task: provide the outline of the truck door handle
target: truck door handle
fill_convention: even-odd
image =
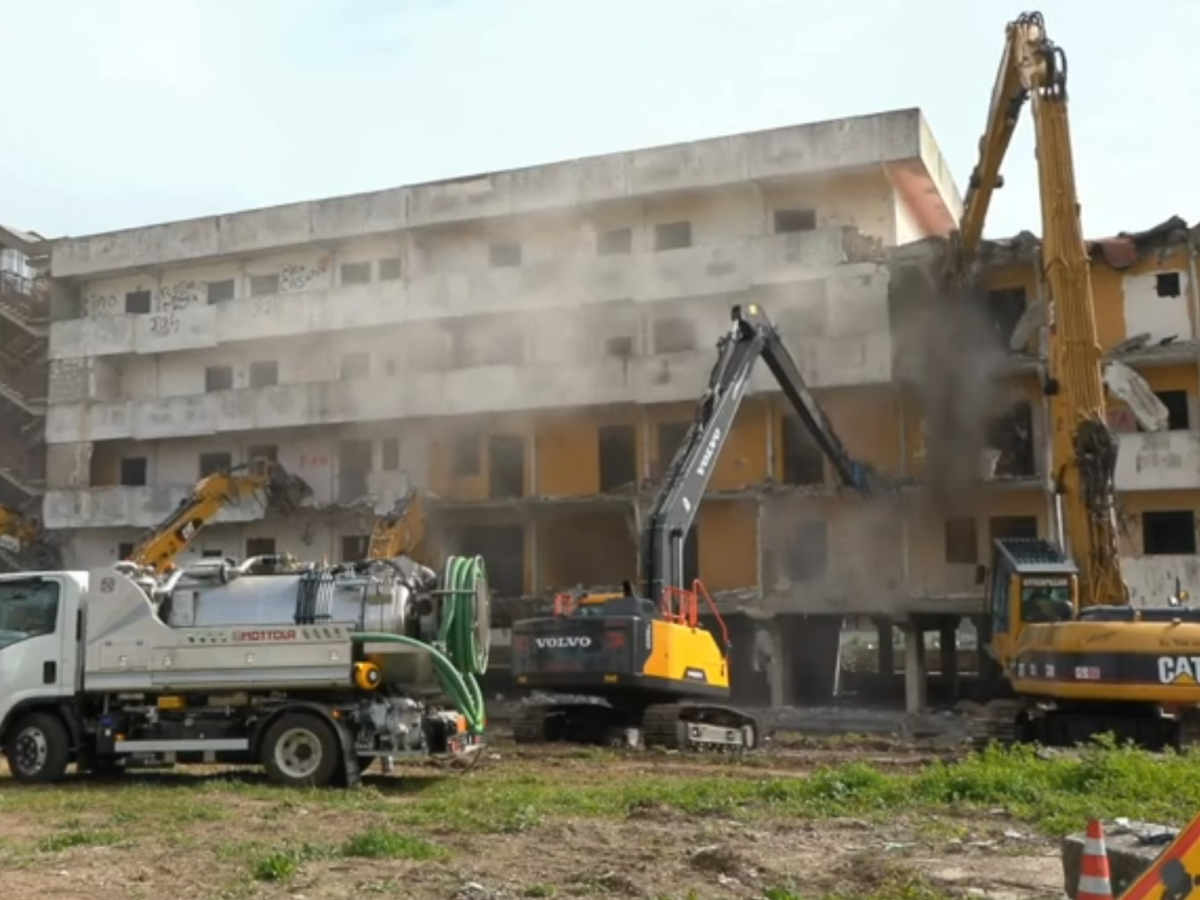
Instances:
[[[57,664],[53,660],[44,662],[43,669],[43,680],[44,684],[54,684],[57,680]]]

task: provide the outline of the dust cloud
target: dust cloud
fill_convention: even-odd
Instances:
[[[894,374],[915,395],[921,420],[924,459],[920,465],[923,483],[914,499],[938,516],[969,515],[977,508],[991,423],[1010,409],[1015,397],[1002,379],[1007,353],[987,312],[985,292],[975,287],[962,288],[949,296],[942,290],[939,271],[942,259],[936,257],[922,266],[901,266],[893,271],[889,294],[895,357]]]

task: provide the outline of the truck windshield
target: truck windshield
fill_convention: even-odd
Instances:
[[[56,581],[0,581],[0,648],[34,637],[54,633],[56,629],[59,601],[59,585]]]

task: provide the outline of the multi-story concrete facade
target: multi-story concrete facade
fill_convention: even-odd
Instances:
[[[905,488],[869,502],[834,487],[831,473],[762,369],[718,464],[689,549],[691,564],[726,613],[735,644],[738,693],[765,690],[780,702],[829,688],[843,615],[950,633],[960,618],[980,612],[976,570],[995,534],[1050,531],[1052,505],[1042,377],[1045,335],[1033,312],[1042,293],[1033,239],[990,243],[989,289],[963,301],[976,326],[954,331],[936,287],[937,242],[962,211],[956,190],[925,121],[916,111],[901,111],[54,242],[44,521],[67,537],[70,563],[91,565],[117,559],[211,468],[270,452],[314,487],[314,509],[277,521],[251,506],[226,511],[202,533],[191,552],[239,556],[276,549],[311,558],[360,554],[375,514],[411,485],[432,491],[430,558],[447,551],[485,553],[500,597],[541,597],[576,584],[612,584],[637,572],[636,526],[706,381],[732,303],[758,300],[774,318],[850,451]],[[1200,496],[1194,247],[1177,223],[1142,237],[1095,243],[1094,277],[1102,344],[1143,374],[1173,412],[1170,432],[1137,434],[1118,403],[1112,421],[1123,433],[1118,480],[1128,532],[1124,563],[1137,602],[1160,597],[1177,579],[1197,591],[1194,514]],[[918,641],[908,641],[910,670],[920,671]]]
[[[1116,475],[1123,570],[1134,604],[1162,603],[1179,586],[1200,597],[1200,559],[1197,555],[1197,520],[1200,510],[1200,284],[1196,278],[1200,230],[1175,217],[1147,230],[1089,242],[1098,339],[1107,360],[1134,369],[1169,412],[1166,430],[1147,434],[1129,406],[1111,391],[1108,396],[1109,425],[1118,433],[1120,450]],[[1008,341],[1018,316],[1031,306],[1038,316],[1045,290],[1039,279],[1039,246],[1027,236],[990,244],[989,300],[1001,338]],[[1038,523],[1039,533],[1047,535],[1051,520],[1048,446],[1033,447],[1042,460],[1038,488],[1013,493],[1014,512]],[[1036,408],[1045,404],[1040,387],[1046,335],[1044,327],[1032,332],[1013,359],[1013,369],[1032,367],[1037,375],[1023,377],[1031,391],[1028,402]],[[1021,345],[1022,331],[1012,343]]]
[[[33,516],[40,515],[45,457],[44,432],[47,386],[47,338],[49,303],[45,280],[37,267],[44,262],[45,243],[40,236],[0,225],[0,504]],[[16,564],[0,551],[0,568],[11,568]]]
[[[249,507],[227,511],[200,535],[192,552],[243,555],[273,548],[330,559],[359,552],[375,512],[411,484],[434,492],[432,550],[484,552],[500,596],[538,596],[576,584],[614,583],[637,572],[636,522],[693,411],[733,303],[758,299],[776,320],[851,450],[891,475],[904,470],[884,248],[949,230],[960,211],[960,199],[927,124],[915,109],[71,239],[54,242],[45,522],[68,536],[69,556],[78,565],[114,560],[169,511],[203,472],[267,451],[312,484],[319,509],[278,522]],[[955,578],[911,564],[892,519],[835,496],[828,468],[788,415],[764,367],[720,461],[690,549],[692,564],[728,611],[819,613],[835,626],[844,610],[871,612],[889,603],[940,601]],[[752,636],[749,619],[733,615],[735,632]],[[879,553],[874,565],[862,565],[864,545]]]

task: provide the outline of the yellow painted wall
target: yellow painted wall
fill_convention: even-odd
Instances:
[[[1102,348],[1107,349],[1131,337],[1126,326],[1124,281],[1126,277],[1156,272],[1179,271],[1185,273],[1183,280],[1186,284],[1187,254],[1181,249],[1172,252],[1161,258],[1153,253],[1126,269],[1114,269],[1100,258],[1092,258],[1090,269],[1098,342]],[[991,289],[1025,288],[1027,297],[1031,300],[1037,295],[1033,263],[1021,263],[1013,266],[1000,267],[988,272],[985,277],[985,285]],[[1194,301],[1189,297],[1187,301],[1190,322],[1197,327]],[[1036,337],[1030,346],[1036,346]]]
[[[758,586],[758,549],[757,532],[758,502],[752,500],[714,500],[701,507],[697,519],[699,528],[698,535],[699,575],[706,588],[711,592]]]
[[[637,543],[628,523],[633,510],[631,505],[614,509],[607,508],[590,511],[542,510],[536,525],[538,541],[539,585],[543,591],[562,591],[581,583],[585,587],[602,584],[617,585],[626,578],[637,584]]]
[[[921,510],[913,512],[908,525],[910,584],[915,591],[933,593],[949,590],[971,590],[974,586],[975,565],[990,563],[990,519],[1000,517],[1032,516],[1037,518],[1039,535],[1047,536],[1047,507],[1044,494],[1037,488],[1001,490],[981,490],[971,505],[979,511],[975,515],[977,564],[954,564],[946,563],[945,514],[937,510]]]

